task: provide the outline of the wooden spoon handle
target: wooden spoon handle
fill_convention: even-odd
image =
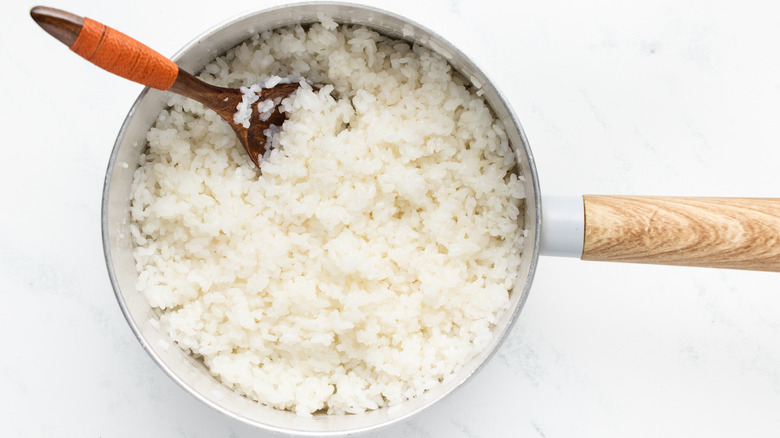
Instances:
[[[627,262],[771,271],[780,272],[780,199],[752,198],[707,198],[608,196],[583,195],[585,215],[585,234],[582,260]]]
[[[38,6],[31,9],[31,16],[41,27],[57,39],[70,47],[72,51],[98,66],[112,73],[141,84],[162,90],[169,89],[177,77],[179,70],[176,64],[152,49],[122,33],[89,18],[83,18],[67,12],[52,8]]]

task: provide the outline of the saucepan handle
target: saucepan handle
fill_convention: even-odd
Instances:
[[[542,250],[542,255],[573,256],[588,260],[723,268],[780,272],[780,198],[726,198],[615,196],[587,195],[576,198],[543,198]]]

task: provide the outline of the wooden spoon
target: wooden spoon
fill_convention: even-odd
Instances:
[[[30,12],[33,19],[47,32],[89,61],[110,72],[144,85],[157,89],[170,91],[197,101],[210,108],[231,125],[253,162],[259,166],[259,161],[265,152],[267,140],[264,131],[272,125],[281,126],[286,118],[276,106],[270,116],[262,121],[254,109],[248,129],[233,119],[243,95],[240,89],[220,87],[209,84],[182,70],[173,62],[150,48],[115,30],[96,21],[53,8],[36,6]],[[300,85],[296,83],[288,83],[261,90],[259,94],[259,102],[269,100],[277,102],[293,93]]]

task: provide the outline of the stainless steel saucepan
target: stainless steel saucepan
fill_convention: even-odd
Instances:
[[[442,399],[479,371],[496,351],[518,317],[529,292],[540,253],[580,257],[590,259],[780,271],[780,199],[659,198],[590,196],[571,198],[543,199],[531,149],[520,125],[506,100],[478,67],[454,46],[424,27],[402,17],[369,7],[340,3],[304,3],[279,7],[245,15],[222,24],[196,38],[172,58],[184,70],[196,73],[217,56],[261,31],[295,24],[317,22],[324,14],[337,22],[366,25],[386,35],[418,43],[440,54],[475,88],[480,89],[495,115],[503,124],[517,157],[518,170],[525,178],[524,225],[528,231],[524,244],[521,269],[511,294],[511,307],[494,326],[492,339],[486,349],[458,372],[455,377],[419,397],[397,406],[355,415],[318,415],[304,417],[263,406],[237,394],[219,383],[200,362],[178,348],[167,348],[168,337],[155,322],[160,318],[135,287],[137,279],[130,230],[129,198],[133,173],[146,144],[145,135],[167,102],[167,93],[151,89],[144,90],[132,107],[120,131],[111,156],[105,180],[102,213],[103,239],[108,272],[119,303],[130,326],[147,352],[172,379],[201,401],[230,417],[267,430],[313,436],[336,435],[371,430],[403,420]]]

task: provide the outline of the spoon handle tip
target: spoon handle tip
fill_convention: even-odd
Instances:
[[[74,43],[83,26],[84,18],[68,12],[53,8],[42,6],[36,6],[31,9],[30,14],[35,22],[48,33],[61,42],[69,47]]]

